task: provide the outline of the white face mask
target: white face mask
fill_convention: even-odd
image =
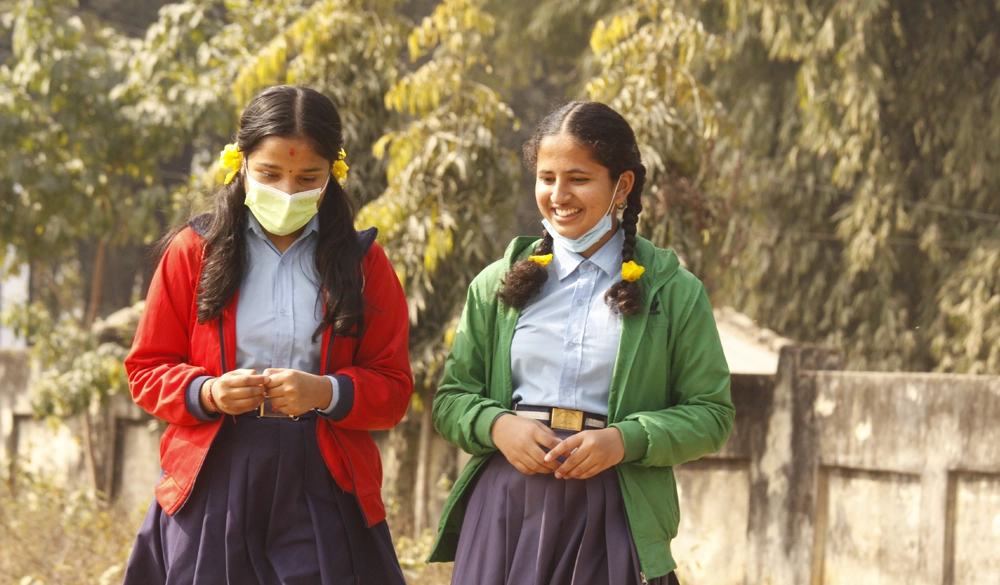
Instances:
[[[548,234],[552,237],[554,242],[563,248],[579,254],[583,253],[596,243],[613,228],[612,213],[615,203],[615,197],[622,177],[620,176],[615,186],[609,207],[605,215],[586,233],[575,239],[568,238],[557,233],[547,219],[542,220],[543,226]]]
[[[265,230],[279,236],[287,235],[303,227],[317,213],[319,199],[329,183],[329,174],[323,187],[291,194],[286,193],[276,188],[257,182],[246,173],[247,185],[245,202]]]

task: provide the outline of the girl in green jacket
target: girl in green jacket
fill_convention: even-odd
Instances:
[[[670,548],[680,518],[672,467],[721,449],[731,430],[734,412],[729,393],[729,373],[707,296],[700,282],[680,266],[674,251],[658,249],[635,233],[646,175],[633,131],[621,115],[602,103],[572,102],[547,115],[524,148],[525,162],[536,173],[535,194],[544,229],[542,238],[516,238],[503,258],[474,279],[433,406],[434,424],[446,439],[473,455],[455,485],[443,512],[438,540],[429,560],[455,560],[452,584],[503,585],[605,585],[677,583]]]

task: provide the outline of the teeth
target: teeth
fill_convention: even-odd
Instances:
[[[581,211],[578,207],[573,209],[555,209],[554,212],[557,216],[563,217],[567,217],[571,215],[575,214]]]

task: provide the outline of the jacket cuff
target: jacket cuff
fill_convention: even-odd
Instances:
[[[642,459],[646,455],[648,448],[648,436],[646,430],[640,422],[632,420],[615,423],[608,426],[617,428],[622,435],[625,449],[625,456],[622,462],[634,462]]]
[[[337,405],[339,396],[339,384],[336,378],[332,375],[324,376],[330,380],[332,387],[332,391],[330,404],[326,408],[316,409],[318,413],[325,416],[329,416]]]
[[[333,375],[327,377],[331,378],[334,390],[333,397],[329,411],[323,410],[318,411],[320,415],[334,422],[339,421],[347,417],[350,413],[353,407],[354,397],[354,382],[348,375]]]
[[[188,412],[194,416],[199,422],[209,422],[216,419],[221,415],[218,413],[212,413],[206,410],[201,406],[200,397],[200,389],[206,381],[212,378],[212,376],[198,376],[188,385],[185,397],[185,401]]]
[[[479,413],[476,419],[474,430],[474,437],[484,448],[491,449],[497,448],[492,439],[491,432],[492,427],[496,420],[500,416],[504,414],[514,414],[513,411],[499,407],[485,407]]]

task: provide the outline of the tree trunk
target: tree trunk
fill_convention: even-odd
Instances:
[[[87,329],[93,324],[97,317],[100,307],[102,292],[102,285],[105,259],[107,247],[107,240],[103,237],[98,239],[91,281],[89,302],[83,326]]]
[[[416,477],[414,491],[414,504],[413,537],[418,540],[428,524],[427,511],[428,496],[428,471],[431,464],[430,457],[430,446],[433,430],[432,412],[430,400],[425,398],[421,421],[417,459]]]
[[[100,485],[98,481],[98,477],[95,453],[94,451],[92,422],[89,407],[81,411],[81,423],[82,425],[81,434],[83,442],[83,454],[90,487],[96,492],[100,490]]]

